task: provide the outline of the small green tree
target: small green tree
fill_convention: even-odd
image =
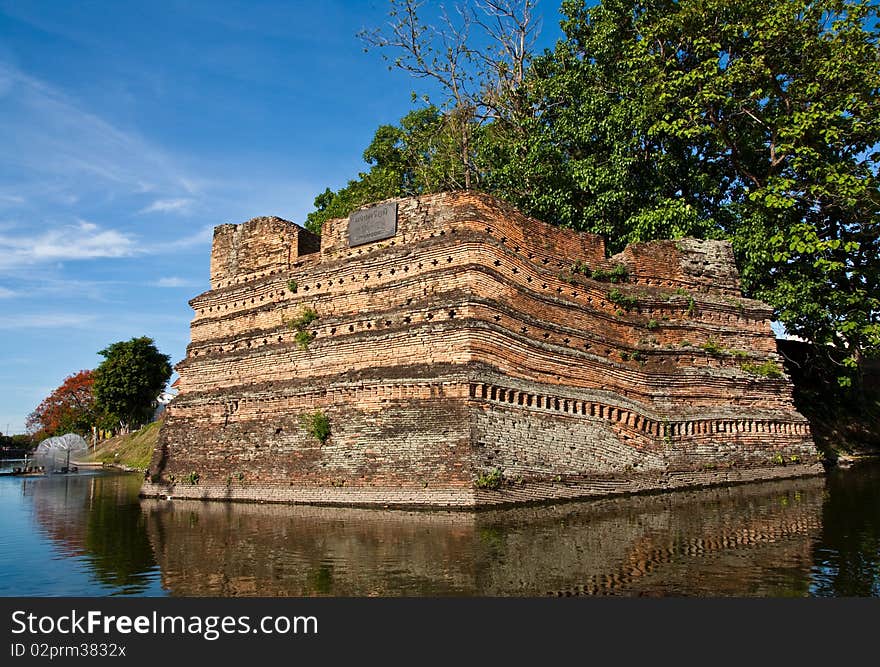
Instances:
[[[356,180],[350,180],[346,186],[334,192],[328,188],[314,199],[315,210],[307,216],[306,227],[316,233],[320,233],[323,222],[332,218],[343,218],[359,207],[387,198],[406,196],[455,188],[460,176],[448,120],[434,105],[408,113],[397,125],[382,125],[376,131],[370,144],[363,153],[363,159],[370,167],[368,171],[360,173]]]
[[[98,407],[125,431],[145,424],[150,418],[155,408],[155,401],[171,375],[170,357],[159,352],[150,337],[139,337],[126,341],[116,342],[99,352],[105,359],[96,370],[93,390]]]

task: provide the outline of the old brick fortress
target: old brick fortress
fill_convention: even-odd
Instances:
[[[557,228],[527,217],[489,196],[472,193],[448,193],[398,200],[363,213],[356,229],[349,219],[328,220],[320,237],[278,217],[216,227],[211,258],[211,290],[190,301],[195,312],[187,358],[179,364],[180,393],[170,406],[143,495],[251,501],[472,507],[815,474],[822,471],[806,420],[793,407],[790,381],[782,374],[765,304],[742,297],[729,243],[688,239],[637,244],[607,259],[602,237]],[[326,416],[331,434],[323,439],[304,424],[303,415]]]

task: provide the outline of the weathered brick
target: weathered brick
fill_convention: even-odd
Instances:
[[[793,406],[789,380],[754,376],[743,370],[743,363],[780,365],[769,324],[770,307],[742,296],[729,242],[688,239],[632,245],[609,260],[601,237],[548,226],[482,194],[446,193],[399,200],[396,236],[350,249],[346,220],[328,220],[320,238],[278,217],[216,228],[211,259],[211,290],[193,299],[192,341],[180,365],[181,391],[169,410],[143,494],[287,502],[469,506],[658,489],[819,473],[808,424]],[[324,444],[305,433],[300,416],[318,409],[329,417],[332,434]],[[306,328],[315,338],[301,349],[293,322],[309,308],[319,317]],[[477,489],[477,478],[496,469],[505,477],[501,489]],[[607,274],[622,263],[629,277],[624,282],[608,282]]]

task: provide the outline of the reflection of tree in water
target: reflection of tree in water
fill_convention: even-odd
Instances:
[[[821,597],[842,596],[869,596],[880,597],[880,465],[863,465],[859,471],[836,471],[829,475],[828,489],[823,506],[822,538],[814,552],[813,583],[810,594]]]
[[[156,566],[145,525],[145,520],[136,496],[129,487],[133,485],[139,488],[141,481],[137,476],[132,476],[135,481],[124,484],[115,483],[111,478],[96,478],[95,487],[110,487],[96,489],[88,515],[88,523],[86,535],[86,547],[97,576],[102,583],[123,588],[125,593],[134,593],[144,589],[148,583],[147,573]]]
[[[33,498],[34,515],[40,527],[67,555],[80,556],[88,563],[90,572],[101,585],[118,589],[120,593],[135,594],[144,591],[152,580],[150,573],[156,566],[145,528],[143,515],[138,504],[137,493],[141,480],[137,475],[103,475],[77,474],[29,480],[25,492]]]

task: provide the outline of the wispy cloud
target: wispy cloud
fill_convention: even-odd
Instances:
[[[24,197],[16,195],[11,195],[0,193],[0,204],[20,205],[25,203]]]
[[[164,277],[150,284],[156,287],[165,288],[191,287],[195,284],[193,281],[174,276]]]
[[[184,250],[205,245],[210,245],[213,238],[213,228],[210,224],[198,230],[196,233],[163,243],[157,249],[161,251],[167,251]]]
[[[18,294],[12,290],[0,286],[0,299],[8,298],[12,298],[18,296]]]
[[[146,140],[135,131],[123,129],[86,109],[77,101],[55,87],[4,62],[0,63],[0,142],[4,147],[2,163],[29,176],[30,186],[36,185],[33,177],[40,176],[45,184],[50,185],[49,193],[61,201],[66,197],[81,198],[85,192],[102,197],[132,196],[155,192],[158,201],[170,201],[194,194],[198,182],[177,164],[172,157]],[[14,194],[23,201],[28,198],[25,191]]]
[[[32,236],[18,236],[0,235],[0,269],[49,261],[128,257],[137,253],[137,246],[134,237],[112,229],[103,229],[93,223],[79,219],[75,225],[67,225]]]
[[[188,198],[174,198],[172,199],[158,199],[138,212],[142,214],[155,213],[185,213],[190,209],[195,200]]]
[[[72,313],[68,314],[61,313],[57,314],[33,314],[11,315],[0,319],[0,330],[29,329],[54,329],[64,327],[81,328],[93,325],[97,318],[97,316]]]

